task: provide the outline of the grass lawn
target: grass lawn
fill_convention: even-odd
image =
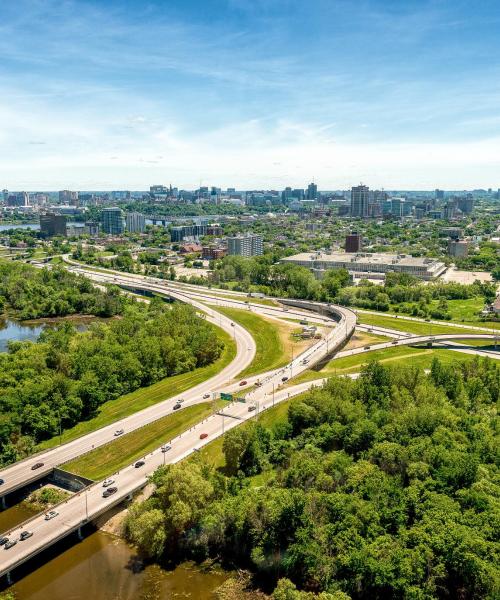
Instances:
[[[238,323],[248,330],[254,339],[256,344],[256,354],[252,363],[239,375],[242,377],[253,375],[286,365],[291,355],[291,347],[287,349],[280,334],[279,327],[269,320],[255,314],[247,310],[213,306],[219,311]]]
[[[413,348],[412,347],[405,346],[387,348],[370,352],[331,360],[321,371],[307,371],[294,380],[291,385],[310,380],[337,375],[356,373],[360,371],[362,365],[376,360],[383,364],[390,364],[396,362],[403,361],[407,364],[424,368],[429,368],[434,357],[438,358],[445,364],[450,364],[459,361],[468,361],[473,360],[474,355],[466,354],[460,354],[451,350],[443,349]]]
[[[214,376],[231,362],[236,355],[236,346],[232,338],[221,329],[217,328],[218,336],[224,341],[225,345],[223,352],[220,358],[212,364],[190,372],[166,378],[152,385],[135,391],[105,403],[100,407],[99,412],[94,418],[80,423],[70,429],[63,431],[61,442],[65,443],[121,419],[186,390]],[[59,435],[39,444],[37,450],[50,448],[59,445]]]
[[[347,344],[342,350],[349,350],[369,345],[391,341],[390,337],[380,335],[357,330],[356,330],[349,340]]]
[[[381,315],[358,313],[358,321],[362,324],[377,326],[402,331],[419,335],[432,335],[442,333],[462,333],[466,332],[471,333],[482,333],[475,330],[455,327],[451,325],[441,324],[437,325],[421,321],[414,321],[401,318],[396,318],[381,314]],[[486,323],[484,326],[488,326]],[[478,324],[478,326],[483,324]]]
[[[213,409],[212,402],[204,402],[186,408],[166,416],[148,425],[121,437],[75,460],[66,463],[63,468],[68,471],[95,480],[99,480],[116,472],[121,468],[144,456],[160,446],[163,442],[167,442],[211,414]]]

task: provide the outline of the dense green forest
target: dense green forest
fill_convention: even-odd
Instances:
[[[0,261],[0,312],[6,309],[21,319],[30,319],[44,317],[56,317],[77,314],[83,314],[110,317],[121,313],[126,303],[125,297],[119,293],[118,288],[111,287],[105,291],[95,288],[88,279],[69,272],[61,267],[56,267],[50,270],[46,269],[37,269],[29,265],[17,262]]]
[[[161,468],[152,476],[157,489],[151,498],[132,507],[126,526],[127,537],[150,557],[162,561],[215,557],[227,565],[249,568],[258,575],[258,581],[272,588],[275,600],[391,599],[498,598],[500,593],[499,548],[500,483],[498,467],[498,418],[495,410],[500,390],[500,370],[493,360],[481,359],[446,366],[436,359],[429,374],[410,366],[385,367],[375,362],[365,366],[358,380],[339,377],[290,403],[286,416],[263,428],[257,421],[226,432],[223,444],[225,467],[217,470],[200,460]]]
[[[0,353],[0,462],[6,464],[29,454],[37,442],[57,434],[60,427],[66,428],[95,415],[101,404],[143,386],[149,385],[165,377],[188,371],[208,364],[218,358],[222,350],[222,345],[213,326],[195,314],[195,310],[189,306],[173,304],[170,308],[157,298],[147,307],[138,303],[125,305],[122,317],[92,324],[86,332],[78,333],[70,322],[66,322],[54,328],[44,329],[37,342],[10,342],[8,353]]]

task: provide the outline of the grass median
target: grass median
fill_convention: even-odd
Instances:
[[[119,420],[189,389],[214,376],[229,364],[236,357],[236,345],[232,338],[221,329],[217,327],[217,334],[225,345],[221,356],[213,364],[186,373],[166,378],[150,386],[139,389],[103,404],[94,418],[80,423],[69,429],[63,431],[61,438],[63,444]],[[36,450],[42,450],[57,446],[60,440],[58,435],[39,444]]]
[[[242,326],[249,331],[256,343],[256,353],[252,362],[239,376],[244,377],[258,374],[272,369],[281,367],[287,363],[291,354],[291,349],[286,348],[283,342],[279,327],[269,320],[257,315],[251,311],[248,310],[214,306],[214,308]]]
[[[68,471],[95,480],[100,480],[114,473],[157,448],[163,443],[167,442],[209,416],[213,411],[213,405],[211,401],[190,406],[161,418],[154,422],[130,433],[124,435],[94,450],[79,458],[64,464],[63,468]]]
[[[472,329],[468,329],[461,326],[459,327],[451,325],[441,324],[437,325],[423,321],[414,321],[397,317],[392,317],[385,315],[378,315],[363,313],[358,313],[358,320],[360,324],[369,325],[402,331],[418,335],[456,334],[465,333],[472,333],[477,334],[482,332]],[[476,326],[484,326],[480,322]]]

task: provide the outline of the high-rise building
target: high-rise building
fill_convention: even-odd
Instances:
[[[121,235],[124,231],[124,227],[122,211],[119,207],[110,207],[102,209],[102,226],[103,232],[108,234],[115,235]]]
[[[346,236],[345,245],[345,251],[348,253],[355,253],[361,250],[362,243],[362,239],[361,235],[356,232],[352,232]]]
[[[85,233],[86,233],[91,236],[97,236],[99,233],[99,223],[91,221],[87,221],[85,224]]]
[[[318,195],[318,188],[316,184],[311,182],[308,186],[307,190],[306,197],[309,200],[313,200],[317,199]]]
[[[67,232],[67,219],[65,215],[61,215],[52,213],[47,213],[40,216],[40,233],[42,237],[51,237],[59,235],[66,236]]]
[[[145,228],[145,217],[143,214],[136,212],[126,213],[126,228],[128,232],[135,233],[140,233],[144,232]]]
[[[459,210],[464,214],[472,214],[474,207],[474,197],[470,193],[465,196],[456,198],[456,203]]]
[[[405,212],[405,200],[404,198],[394,197],[395,198],[391,198],[391,214],[396,217],[400,218],[400,217],[404,216]]]
[[[77,191],[63,190],[59,192],[59,203],[64,204],[78,205],[78,201],[79,195]]]
[[[262,237],[248,233],[246,234],[227,238],[228,248],[228,255],[235,255],[249,257],[263,254],[263,244]]]
[[[455,216],[455,205],[453,202],[449,202],[444,206],[443,211],[443,219],[448,220],[452,220]]]
[[[444,198],[444,190],[438,189],[436,189],[435,192],[435,198],[439,200],[445,199]]]
[[[352,187],[351,192],[351,216],[356,217],[368,217],[369,195],[369,190],[368,186],[362,185]]]
[[[8,195],[7,205],[13,207],[24,207],[29,206],[29,194],[26,192],[17,192]]]

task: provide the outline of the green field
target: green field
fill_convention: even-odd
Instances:
[[[213,406],[211,402],[204,402],[186,408],[166,416],[148,425],[114,440],[107,444],[75,460],[69,462],[64,465],[64,470],[95,480],[100,480],[139,459],[145,456],[163,443],[167,442],[208,416],[213,412]]]
[[[473,360],[474,355],[468,354],[461,354],[451,350],[442,349],[417,348],[406,346],[400,347],[393,347],[331,360],[324,368],[319,371],[307,371],[292,381],[290,385],[297,384],[306,381],[337,375],[356,373],[360,371],[363,365],[375,360],[385,364],[389,364],[404,361],[404,363],[423,368],[429,368],[434,357],[438,358],[445,364],[451,364],[457,361],[468,361]]]
[[[223,307],[214,307],[222,313],[237,322],[250,332],[256,343],[256,354],[252,363],[239,375],[243,377],[258,374],[285,365],[288,361],[288,351],[284,346],[280,337],[278,329],[269,321],[248,310]]]
[[[414,321],[402,318],[391,317],[386,315],[378,315],[362,313],[358,313],[358,320],[360,324],[370,325],[393,329],[419,335],[428,335],[452,333],[482,333],[473,329],[469,329],[462,327],[454,327],[453,325],[441,324],[437,325],[421,321]]]
[[[233,339],[225,332],[217,327],[218,336],[224,341],[225,345],[223,352],[220,358],[212,364],[192,371],[164,379],[152,385],[135,391],[105,403],[100,407],[99,412],[94,418],[80,423],[62,433],[62,442],[65,443],[130,415],[191,388],[210,378],[218,373],[232,361],[236,355],[236,346]],[[59,445],[59,435],[39,444],[36,450],[42,450]]]

